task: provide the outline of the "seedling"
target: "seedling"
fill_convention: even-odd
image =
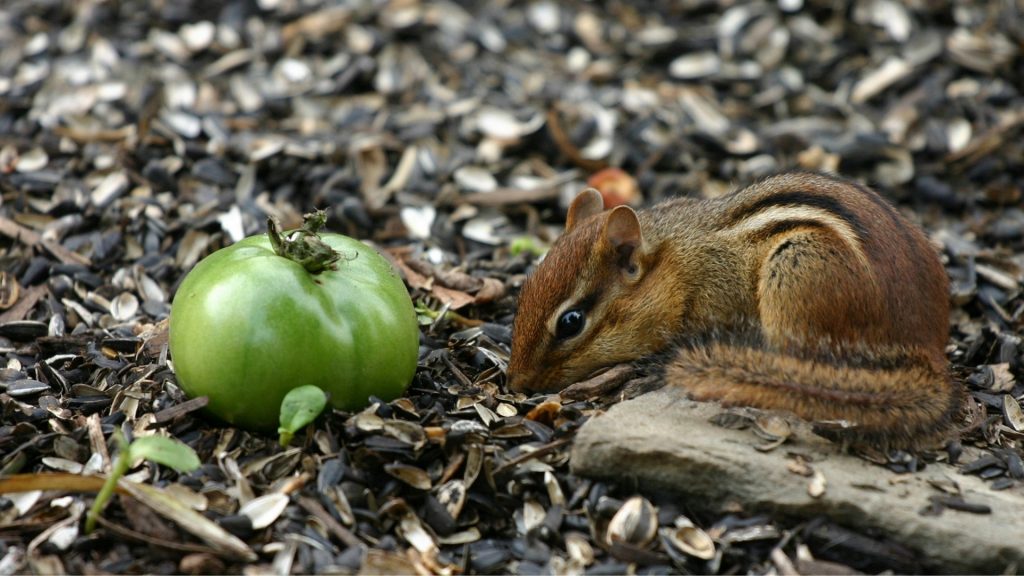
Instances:
[[[528,236],[521,236],[513,240],[509,247],[510,255],[516,256],[522,253],[529,253],[535,256],[542,256],[548,249],[538,244],[537,240]]]
[[[113,438],[119,449],[118,455],[107,478],[86,517],[85,532],[90,534],[95,527],[97,519],[111,497],[120,478],[132,467],[132,463],[139,460],[147,460],[170,467],[179,472],[189,472],[200,467],[200,460],[192,448],[173,438],[154,436],[136,438],[133,442],[127,443],[119,428],[114,430]]]
[[[280,412],[279,442],[282,447],[286,447],[291,441],[296,432],[315,420],[325,407],[327,402],[327,397],[325,392],[317,386],[305,385],[293,389],[286,394],[282,402]]]

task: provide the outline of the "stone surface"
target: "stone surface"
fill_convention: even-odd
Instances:
[[[1005,491],[992,491],[978,478],[961,474],[956,468],[942,463],[929,464],[925,470],[912,475],[897,475],[888,470],[840,452],[837,446],[811,433],[807,424],[798,424],[793,438],[772,452],[760,452],[753,447],[766,443],[749,430],[730,430],[712,424],[709,420],[724,410],[720,405],[690,402],[677,390],[663,389],[613,406],[608,412],[590,420],[578,433],[571,460],[574,473],[590,477],[636,483],[642,487],[675,491],[688,496],[688,502],[707,502],[713,510],[728,502],[740,503],[747,510],[770,511],[802,517],[825,516],[845,526],[875,529],[918,552],[927,568],[945,572],[1000,572],[1013,565],[1024,567],[1024,492],[1019,486]],[[931,504],[928,497],[942,493],[929,482],[957,483],[966,502],[990,506],[991,514],[976,514],[947,509],[939,516],[925,516],[920,513]],[[816,499],[808,494],[810,479],[787,470],[799,454],[827,479],[826,492]]]

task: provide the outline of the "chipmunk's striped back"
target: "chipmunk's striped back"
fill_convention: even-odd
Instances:
[[[844,323],[861,327],[848,341],[925,347],[936,366],[945,366],[944,348],[948,337],[948,281],[934,249],[922,232],[875,192],[855,183],[815,174],[795,173],[766,179],[739,192],[724,201],[725,234],[738,233],[744,242],[761,246],[762,274],[798,274],[804,291],[832,296],[833,300],[814,313],[827,314],[829,310],[845,309],[848,314],[864,317],[832,318],[833,325],[842,335]],[[823,259],[819,264],[789,257],[784,269],[773,265],[775,259],[787,259],[787,252],[796,252]],[[844,275],[853,285],[836,284]]]
[[[746,241],[759,242],[802,229],[815,229],[832,234],[844,242],[850,253],[865,264],[868,259],[864,251],[864,238],[869,237],[869,232],[860,221],[835,198],[809,193],[793,192],[764,197],[729,212],[721,233],[745,236]]]

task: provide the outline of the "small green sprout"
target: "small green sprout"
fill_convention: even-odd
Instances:
[[[175,439],[160,436],[137,437],[133,442],[127,443],[119,428],[114,430],[113,437],[119,449],[119,453],[113,464],[112,469],[86,517],[85,532],[90,533],[94,530],[98,517],[112,496],[119,479],[132,467],[132,463],[138,460],[148,460],[174,469],[179,472],[189,472],[198,468],[201,464],[197,455],[190,447]]]
[[[305,385],[293,389],[287,393],[282,402],[280,412],[279,442],[282,447],[286,447],[291,441],[297,431],[314,421],[325,408],[327,401],[327,394],[317,386]]]
[[[417,321],[420,326],[427,326],[433,324],[439,315],[436,311],[432,310],[426,303],[419,299],[415,304],[414,308],[417,316]]]
[[[522,236],[513,240],[509,246],[509,251],[512,256],[517,256],[522,253],[529,253],[535,256],[543,255],[547,249],[539,244],[535,238],[528,236]]]

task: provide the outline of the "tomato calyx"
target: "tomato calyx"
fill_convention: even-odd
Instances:
[[[280,233],[279,226],[273,217],[267,217],[268,237],[276,254],[296,262],[301,265],[311,274],[318,274],[324,271],[337,269],[337,261],[342,258],[342,254],[338,252],[322,241],[318,233],[321,228],[325,225],[327,217],[323,210],[317,210],[304,216],[303,226],[299,229],[285,234]]]

